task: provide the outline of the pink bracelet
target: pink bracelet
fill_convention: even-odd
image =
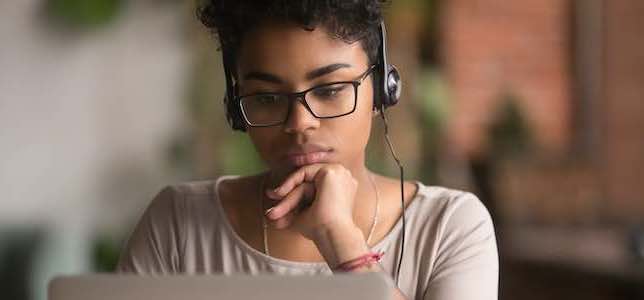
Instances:
[[[333,269],[334,270],[345,272],[349,272],[361,267],[368,265],[374,262],[379,262],[384,254],[384,252],[377,253],[373,252],[368,253],[354,259],[342,263]]]

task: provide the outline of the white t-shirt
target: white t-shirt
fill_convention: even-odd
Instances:
[[[217,194],[219,181],[238,176],[228,175],[213,180],[183,183],[165,188],[157,195],[146,210],[130,237],[118,263],[117,271],[144,274],[161,274],[184,273],[188,274],[243,273],[256,274],[264,272],[289,275],[333,274],[326,263],[290,261],[268,256],[247,244],[234,230],[223,210]],[[497,299],[498,287],[498,254],[493,224],[488,211],[474,194],[437,186],[427,186],[417,180],[418,190],[405,212],[406,229],[404,253],[398,287],[411,299],[458,300],[486,300]],[[380,265],[394,279],[400,253],[402,222],[401,217],[389,233],[381,240],[371,247],[372,251],[385,252]]]

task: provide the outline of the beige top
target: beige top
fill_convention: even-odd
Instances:
[[[224,212],[216,191],[220,181],[238,176],[227,175],[214,180],[184,183],[164,188],[152,201],[132,233],[118,263],[117,271],[151,274],[185,273],[189,274],[240,273],[258,274],[264,272],[293,275],[320,274],[333,274],[325,263],[289,261],[268,256],[250,246],[237,235]],[[486,208],[474,194],[436,186],[427,186],[417,181],[418,191],[405,211],[406,227],[404,254],[398,287],[411,299],[464,300],[474,299],[481,300],[497,299],[498,279],[498,256],[493,224]],[[385,251],[381,264],[387,274],[394,278],[400,252],[402,217],[383,239],[370,248],[374,251]]]

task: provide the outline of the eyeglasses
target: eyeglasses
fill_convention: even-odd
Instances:
[[[375,65],[371,65],[365,72],[360,75],[358,80],[333,82],[316,86],[301,92],[293,93],[261,93],[241,96],[237,97],[245,121],[249,126],[256,127],[263,127],[279,125],[285,123],[289,117],[293,101],[300,101],[313,116],[322,119],[335,118],[350,114],[355,111],[357,102],[358,88],[363,81],[375,69]]]

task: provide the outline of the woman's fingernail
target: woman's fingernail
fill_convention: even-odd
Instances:
[[[268,215],[274,208],[275,207],[270,207],[272,208],[267,209],[264,214],[265,216],[269,216]]]
[[[274,199],[278,197],[273,191],[274,190],[266,190],[266,194],[269,198]]]

